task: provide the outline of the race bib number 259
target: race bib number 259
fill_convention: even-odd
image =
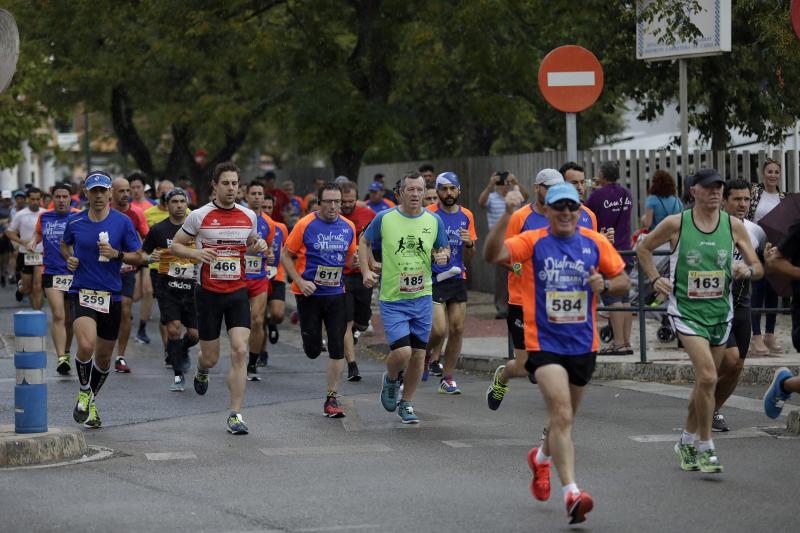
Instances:
[[[104,291],[98,291],[83,289],[79,291],[79,305],[96,311],[102,313],[109,313],[111,300],[111,293]]]

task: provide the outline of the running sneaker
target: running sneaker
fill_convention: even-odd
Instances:
[[[353,382],[357,382],[361,380],[361,376],[359,372],[358,366],[356,361],[348,363],[348,375],[347,380]]]
[[[169,390],[175,392],[184,392],[185,388],[185,377],[182,375],[174,377],[174,381],[172,385],[170,385]]]
[[[388,378],[388,372],[383,372],[382,387],[380,395],[381,404],[387,411],[392,412],[396,410],[398,401],[397,401],[399,380],[391,381]]]
[[[789,399],[790,394],[783,391],[781,387],[781,381],[793,377],[791,372],[787,367],[782,367],[777,369],[772,381],[763,398],[765,414],[774,420],[780,416],[785,401]]]
[[[131,371],[124,358],[123,357],[119,357],[115,359],[115,371],[118,373],[130,373]]]
[[[508,384],[504,384],[500,381],[500,377],[505,369],[505,365],[500,365],[495,371],[492,384],[487,391],[487,401],[488,405],[491,410],[497,410],[499,407],[505,395],[508,391]]]
[[[84,424],[85,427],[96,429],[100,428],[102,426],[102,422],[97,413],[96,406],[93,400],[89,408],[89,415]]]
[[[92,405],[93,395],[91,390],[80,390],[77,399],[73,412],[73,419],[78,423],[85,423],[89,415],[90,405]]]
[[[240,413],[231,412],[227,420],[227,431],[232,434],[236,435],[243,434],[248,434],[249,430],[242,417]]]
[[[440,381],[440,385],[438,389],[439,394],[443,394],[456,395],[461,394],[461,391],[451,376],[446,376]]]
[[[273,324],[268,324],[268,339],[271,344],[276,344],[279,339],[279,332],[277,326]]]
[[[323,339],[321,345],[321,352],[327,352],[327,340],[325,339]]]
[[[532,472],[533,476],[530,486],[530,491],[534,498],[540,501],[548,501],[551,492],[550,477],[550,462],[540,464],[536,462],[536,458],[539,448],[535,447],[528,452],[527,459],[528,465]]]
[[[730,428],[726,422],[723,415],[719,411],[715,411],[713,416],[712,425],[712,431],[717,432],[726,432],[730,431]]]
[[[150,344],[150,339],[145,330],[141,329],[137,332],[135,339],[136,342],[142,344]]]
[[[257,366],[258,365],[254,364],[252,365],[248,365],[247,368],[247,377],[248,381],[260,382],[261,378],[257,375]]]
[[[435,376],[439,377],[443,376],[443,366],[437,361],[431,361],[429,365],[429,374]]]
[[[403,424],[418,424],[420,420],[418,416],[414,412],[413,406],[410,401],[403,400],[399,402],[397,412],[400,417]]]
[[[299,321],[299,315],[297,311],[295,310],[290,313],[289,319],[291,324],[296,325]]]
[[[431,357],[427,354],[425,357],[422,376],[421,377],[421,381],[425,382],[428,381],[429,375],[430,374],[429,370],[429,366],[431,361]]]
[[[582,523],[586,520],[586,516],[593,508],[593,498],[585,491],[580,491],[577,495],[573,493],[568,493],[566,500],[566,507],[568,519],[570,524]]]
[[[69,354],[65,354],[58,357],[56,370],[61,376],[69,375],[71,371],[70,357]]]
[[[164,355],[164,361],[165,367],[172,368],[172,364],[170,355],[165,350]]]
[[[693,444],[682,444],[679,442],[674,445],[675,452],[680,459],[680,468],[685,471],[695,471],[699,470],[697,451]]]
[[[260,353],[257,362],[257,366],[260,367],[264,367],[268,366],[268,361],[269,355],[267,351],[265,351]]]
[[[324,404],[324,408],[323,413],[326,417],[333,418],[341,418],[345,417],[345,413],[341,406],[340,406],[336,397],[331,396],[327,398]]]
[[[209,384],[209,377],[207,373],[201,373],[197,371],[194,378],[194,388],[197,394],[203,395],[207,392]]]
[[[701,453],[700,454],[697,462],[700,470],[705,473],[723,473],[723,467],[721,465],[714,449],[708,449]]]

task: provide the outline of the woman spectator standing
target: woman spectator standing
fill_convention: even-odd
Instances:
[[[767,159],[762,168],[762,183],[755,184],[751,189],[751,202],[747,218],[756,223],[778,205],[785,195],[779,188],[781,173],[781,163],[772,159]],[[766,313],[765,334],[761,334],[761,311],[753,311],[751,315],[752,321],[752,346],[754,355],[766,355],[771,352],[780,353],[784,350],[777,342],[774,335],[776,320],[776,312]],[[770,308],[777,308],[778,296],[768,281],[765,277],[752,284],[752,293],[751,304],[753,309],[765,307]],[[759,255],[764,251],[759,250]]]
[[[646,199],[645,208],[645,212],[641,219],[641,224],[648,232],[653,230],[663,219],[672,214],[677,214],[683,210],[683,205],[676,193],[676,183],[672,176],[665,170],[659,169],[651,176],[651,185],[649,191],[649,195]]]

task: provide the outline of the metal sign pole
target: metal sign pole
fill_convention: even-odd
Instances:
[[[688,160],[688,91],[687,68],[686,59],[679,59],[679,99],[681,126],[681,172],[683,180],[687,176],[689,171]]]
[[[567,161],[577,161],[577,138],[576,115],[575,113],[566,113],[566,127],[567,149]]]

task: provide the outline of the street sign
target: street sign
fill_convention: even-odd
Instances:
[[[602,66],[596,57],[588,49],[575,45],[566,45],[555,49],[547,54],[540,65],[538,73],[539,88],[547,102],[559,111],[570,113],[575,113],[583,111],[595,103],[602,91],[604,80]]]
[[[800,0],[792,0],[790,8],[790,15],[793,29],[798,38],[800,39]]]

